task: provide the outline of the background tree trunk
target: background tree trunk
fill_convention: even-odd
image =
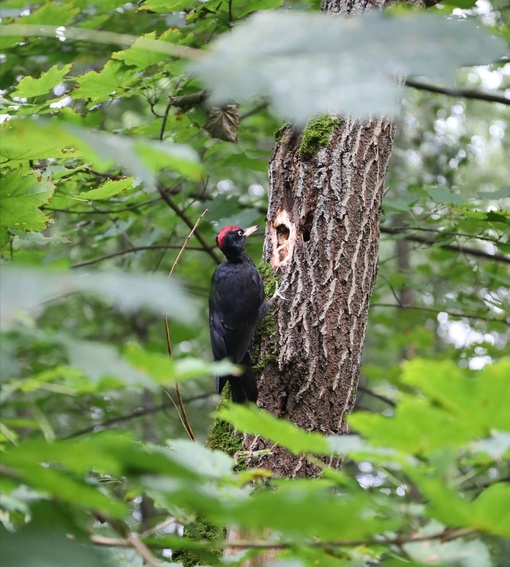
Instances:
[[[270,263],[274,272],[281,280],[281,288],[288,301],[277,301],[273,311],[271,324],[262,335],[259,356],[260,365],[263,369],[259,381],[259,405],[279,417],[288,419],[303,429],[331,434],[347,432],[346,417],[354,406],[359,376],[369,305],[377,274],[379,239],[379,222],[385,175],[392,148],[394,125],[389,119],[381,118],[362,123],[349,117],[323,117],[312,121],[301,134],[289,126],[282,128],[270,165],[269,187],[270,193],[263,260]],[[320,470],[303,457],[296,457],[278,447],[272,447],[271,453],[256,461],[258,465],[271,469],[276,476],[297,477],[315,476]],[[323,1],[323,10],[345,14],[360,14],[368,8],[367,2]],[[256,451],[270,447],[269,442],[257,437],[246,437],[245,449]]]

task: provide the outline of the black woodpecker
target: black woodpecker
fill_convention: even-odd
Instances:
[[[216,268],[212,278],[209,299],[209,316],[211,343],[214,360],[219,361],[227,358],[243,367],[243,373],[237,377],[233,375],[216,377],[216,389],[219,394],[228,380],[230,384],[233,401],[237,403],[257,402],[257,385],[255,376],[251,367],[251,346],[258,323],[267,311],[263,283],[257,268],[245,251],[246,238],[257,230],[258,225],[245,229],[235,226],[227,226],[220,231],[216,238],[216,243],[227,259]]]

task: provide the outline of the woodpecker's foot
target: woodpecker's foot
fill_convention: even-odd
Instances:
[[[289,299],[287,298],[281,294],[280,289],[280,287],[277,283],[275,291],[271,299],[270,300],[271,304],[276,298],[279,298],[285,301],[286,301]]]

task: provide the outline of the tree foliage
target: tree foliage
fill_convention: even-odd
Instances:
[[[286,7],[293,17],[316,19],[317,2],[148,0],[137,6],[116,0],[29,3],[13,0],[2,2],[0,186],[1,304],[1,558],[9,566],[168,564],[187,549],[206,564],[222,564],[223,534],[212,542],[201,535],[200,522],[246,529],[247,540],[236,549],[235,562],[274,546],[280,557],[297,565],[423,565],[504,566],[510,534],[510,428],[508,382],[509,213],[508,208],[508,72],[503,63],[457,71],[458,88],[472,92],[468,100],[446,86],[444,96],[406,87],[398,140],[385,197],[379,276],[370,316],[358,409],[349,419],[352,435],[328,436],[305,431],[254,408],[222,406],[218,416],[241,432],[260,435],[323,468],[321,479],[272,479],[265,470],[242,466],[246,455],[209,450],[203,444],[216,399],[212,393],[213,373],[232,369],[210,363],[206,309],[207,284],[219,257],[212,244],[219,226],[263,223],[267,203],[266,171],[279,121],[268,110],[267,91],[275,87],[270,106],[303,123],[311,113],[330,109],[339,81],[354,113],[377,112],[385,91],[364,59],[398,62],[389,71],[422,73],[432,56],[436,70],[457,66],[459,53],[474,53],[481,58],[460,63],[490,63],[510,36],[502,10],[451,1],[435,9],[441,16],[459,13],[490,28],[483,36],[465,34],[450,53],[444,32],[432,41],[433,17],[412,16],[421,47],[406,51],[406,39],[390,33],[376,58],[369,42],[346,56],[342,73],[335,75],[335,61],[326,61],[325,106],[315,107],[317,82],[286,63],[285,42],[270,41],[275,68],[238,56],[244,75],[216,75],[217,64],[230,73],[241,40],[275,16],[271,11],[250,19],[253,12]],[[315,35],[293,37],[302,69],[315,68],[320,45],[320,24],[309,24]],[[172,400],[177,382],[197,440],[188,440]],[[285,90],[286,71],[293,80],[293,106],[284,106]],[[344,458],[343,471],[328,465],[331,455]],[[208,69],[205,86],[189,69]],[[490,87],[504,94],[492,93],[500,102],[486,102]],[[248,251],[260,258],[260,239]],[[216,103],[204,86],[220,91]],[[399,30],[399,9],[389,24]],[[359,81],[373,85],[359,96]],[[374,38],[377,26],[361,32]],[[211,41],[213,57],[202,55]]]

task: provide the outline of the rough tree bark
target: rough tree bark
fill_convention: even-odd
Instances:
[[[350,117],[323,117],[312,121],[300,134],[289,126],[282,128],[270,165],[270,193],[264,251],[264,258],[281,281],[281,288],[288,301],[278,301],[273,312],[273,329],[262,337],[259,356],[263,367],[259,380],[259,405],[279,417],[287,419],[304,429],[331,434],[347,432],[346,417],[354,406],[369,306],[377,274],[379,239],[379,222],[385,175],[392,148],[394,126],[392,120],[381,118],[362,123]],[[245,448],[250,451],[272,448],[270,453],[257,461],[257,465],[271,469],[276,477],[308,477],[318,475],[319,469],[302,457],[296,457],[258,437],[248,437],[244,440]],[[323,11],[346,15],[360,14],[370,8],[389,3],[358,0],[323,0]]]

